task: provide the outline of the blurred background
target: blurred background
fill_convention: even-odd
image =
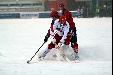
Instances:
[[[14,17],[18,18],[22,17],[20,18],[25,18],[25,16],[29,18],[31,16],[33,16],[41,18],[48,18],[49,16],[49,15],[51,8],[53,8],[57,10],[58,10],[58,4],[62,2],[63,2],[66,8],[72,12],[73,17],[83,18],[98,17],[112,17],[112,0],[0,0],[0,18],[4,18],[8,17],[12,18]]]

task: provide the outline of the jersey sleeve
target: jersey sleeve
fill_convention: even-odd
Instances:
[[[48,34],[51,34],[49,35],[54,36],[54,32],[59,24],[58,21],[60,20],[55,20],[54,23],[52,21],[49,31],[48,29]]]

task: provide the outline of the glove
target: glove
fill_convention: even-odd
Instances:
[[[61,47],[62,43],[57,43],[59,44],[55,47],[58,49]]]
[[[60,31],[60,28],[56,28],[56,30]]]
[[[44,42],[47,42],[49,37],[51,36],[48,34],[45,36]]]
[[[51,24],[54,24],[55,19],[54,21],[53,19]]]

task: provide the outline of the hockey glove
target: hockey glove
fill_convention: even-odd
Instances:
[[[58,49],[61,48],[62,44],[63,43],[57,43],[59,44],[55,47]]]
[[[53,19],[51,24],[54,24],[55,20],[54,21]]]
[[[49,37],[51,36],[48,34],[45,36],[44,42],[47,42]]]

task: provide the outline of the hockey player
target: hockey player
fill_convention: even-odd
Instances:
[[[71,45],[73,49],[76,54],[78,53],[78,50],[77,37],[75,23],[73,21],[73,17],[72,19],[71,11],[70,13],[67,9],[66,10],[63,3],[60,3],[59,6],[61,16],[65,16],[66,17],[66,21],[69,23],[70,27],[70,32],[72,35],[71,41]]]
[[[69,30],[70,27],[68,22],[66,22],[66,17],[65,16],[61,16],[58,20],[58,16],[57,18],[58,15],[52,16],[55,12],[55,11],[51,13],[51,17],[53,18],[54,22],[54,23],[50,28],[46,36],[45,37],[44,41],[47,42],[47,41],[50,36],[54,36],[54,39],[50,42],[52,43],[48,44],[47,50],[46,48],[45,50],[39,58],[44,58],[49,51],[53,48],[59,48],[62,44],[69,45],[71,38],[70,37],[72,36],[68,36]]]

